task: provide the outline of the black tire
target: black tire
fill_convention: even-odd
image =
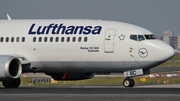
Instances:
[[[18,88],[20,86],[21,82],[20,78],[13,80],[13,86],[12,84],[13,88]]]
[[[134,87],[135,83],[136,82],[132,79],[130,79],[130,87]]]
[[[4,80],[6,81],[2,81],[2,85],[6,88],[12,88],[12,81]]]
[[[3,86],[6,88],[18,88],[20,86],[21,82],[20,78],[17,78],[19,79],[9,80],[2,81]]]

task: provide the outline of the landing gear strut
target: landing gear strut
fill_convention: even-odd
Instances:
[[[20,78],[17,79],[9,80],[2,81],[2,83],[5,88],[18,88],[20,86],[21,82]]]
[[[131,78],[130,77],[126,77],[126,79],[124,79],[123,83],[124,87],[133,87],[135,85],[135,81]]]

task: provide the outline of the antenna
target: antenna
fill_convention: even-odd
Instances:
[[[11,17],[7,14],[6,13],[8,20],[11,20]]]

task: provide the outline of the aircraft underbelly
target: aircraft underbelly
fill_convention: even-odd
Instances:
[[[42,65],[45,71],[59,72],[64,71],[70,71],[87,72],[98,72],[102,71],[107,72],[105,71],[112,72],[120,72],[126,70],[136,69],[145,68],[145,66],[141,67],[142,66],[136,65],[135,66],[134,61],[122,62],[124,61],[93,61],[89,62],[83,61],[76,61],[72,62],[73,61],[69,62],[41,62]],[[147,64],[151,63],[150,61],[148,62],[145,63]],[[147,65],[146,68],[149,68]]]

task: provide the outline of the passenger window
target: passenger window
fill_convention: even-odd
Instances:
[[[22,37],[22,42],[25,42],[25,37]]]
[[[75,42],[76,41],[76,37],[73,37],[72,41]]]
[[[61,37],[61,42],[64,42],[64,37]]]
[[[87,37],[84,37],[84,42],[87,42]]]
[[[67,42],[70,42],[70,37],[67,37]]]
[[[142,35],[138,35],[139,42],[140,41],[145,40],[144,36]]]
[[[137,35],[132,35],[131,34],[130,39],[137,41]]]
[[[50,37],[50,42],[53,42],[53,37]]]
[[[59,41],[59,37],[56,37],[55,41],[58,42]]]
[[[43,41],[42,40],[42,37],[39,37],[39,42]]]
[[[1,42],[5,41],[4,40],[3,36],[2,38],[1,36]]]
[[[6,37],[6,42],[9,42],[9,37]]]
[[[78,42],[81,42],[81,37],[79,37],[78,40]]]
[[[11,37],[11,42],[14,42],[14,37]]]
[[[36,42],[36,37],[33,37],[33,42]]]
[[[44,42],[47,42],[47,37],[45,37],[44,40]]]
[[[16,42],[19,42],[20,38],[18,36],[16,39]]]

